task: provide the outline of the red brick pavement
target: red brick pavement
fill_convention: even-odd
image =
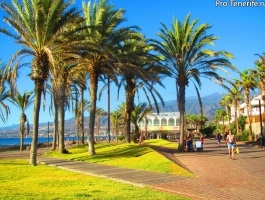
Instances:
[[[179,161],[195,174],[195,178],[180,180],[176,182],[157,184],[154,187],[158,189],[174,193],[187,195],[193,199],[240,199],[245,200],[253,199],[258,200],[265,199],[265,149],[260,149],[256,147],[239,144],[240,153],[235,155],[235,160],[230,159],[228,155],[228,151],[225,145],[218,147],[215,140],[205,140],[204,148],[204,152],[178,153],[174,155],[179,159]]]

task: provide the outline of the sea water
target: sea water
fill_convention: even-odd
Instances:
[[[20,138],[1,138],[0,136],[0,147],[7,146],[19,146],[20,144]],[[37,143],[50,143],[54,140],[53,139],[52,137],[49,138],[45,137],[39,137]],[[69,139],[69,141],[77,141],[77,139],[76,137],[66,136],[64,139],[66,143]],[[28,145],[31,144],[32,140],[32,138],[30,137],[26,138],[24,138],[24,145]],[[101,140],[106,140],[107,138],[107,136],[99,136]],[[94,136],[96,140],[97,140],[97,136]],[[85,141],[87,141],[87,137],[85,137]],[[111,136],[111,139],[113,139],[113,136]]]

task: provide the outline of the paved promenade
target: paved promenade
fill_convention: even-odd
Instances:
[[[205,140],[204,152],[195,152],[175,153],[174,156],[183,166],[195,174],[195,178],[188,178],[165,174],[113,167],[98,164],[94,164],[50,158],[40,155],[48,149],[39,149],[38,161],[41,163],[89,175],[102,177],[138,186],[146,186],[156,188],[156,189],[186,196],[196,200],[207,199],[229,199],[246,200],[253,199],[258,200],[265,199],[265,149],[261,149],[251,146],[242,144],[238,144],[241,153],[236,154],[235,160],[229,159],[227,148],[224,144],[218,148],[216,140]],[[17,152],[0,152],[0,157],[4,158],[17,157],[29,158],[29,151]]]

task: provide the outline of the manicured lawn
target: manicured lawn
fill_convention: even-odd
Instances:
[[[76,160],[86,162],[97,163],[128,168],[144,170],[173,174],[181,176],[191,177],[194,175],[189,172],[163,156],[158,153],[148,146],[149,145],[171,148],[177,148],[176,143],[165,140],[159,139],[154,139],[150,140],[145,140],[145,145],[140,145],[132,143],[129,144],[121,142],[117,144],[118,143],[111,143],[103,142],[95,144],[96,154],[97,155],[91,156],[88,155],[88,145],[80,146],[74,146],[68,149],[70,153],[68,154],[61,154],[57,151],[46,153],[47,156],[72,160]]]
[[[36,167],[29,166],[27,160],[11,159],[4,159],[0,161],[0,199],[4,199],[35,200],[69,199],[73,200],[77,199],[110,200],[133,199],[150,200],[156,199],[157,200],[167,200],[188,199],[183,197],[174,195],[169,193],[160,192],[149,188],[143,188],[125,184],[105,179],[72,172],[44,165],[39,165]],[[81,148],[74,148],[77,150]]]

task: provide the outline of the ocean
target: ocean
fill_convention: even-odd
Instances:
[[[19,146],[20,144],[20,138],[1,138],[0,136],[0,147],[9,146]],[[49,144],[50,143],[54,140],[53,139],[51,136],[49,139],[46,137],[47,138],[41,137],[38,138],[38,143],[47,143],[49,140]],[[31,144],[32,140],[32,138],[30,137],[26,138],[24,138],[24,145],[27,145]],[[76,137],[72,137],[66,136],[65,139],[65,141],[68,141],[68,138],[71,141],[77,141],[77,139]],[[106,136],[100,136],[101,139],[106,140]],[[97,137],[98,136],[94,136],[96,140]],[[85,137],[85,142],[87,139],[87,137]],[[112,139],[113,139],[112,135],[111,138]]]
[[[3,146],[19,146],[20,144],[20,138],[0,138],[0,147]],[[32,140],[32,138],[30,137],[26,138],[24,138],[24,145],[27,145],[31,144]],[[46,143],[48,142],[48,138],[43,138],[39,137],[38,139],[38,143]],[[65,141],[69,140],[68,139],[72,141],[73,140],[77,141],[76,140],[76,137],[65,137]],[[49,142],[51,143],[53,139],[54,138],[49,138]]]

